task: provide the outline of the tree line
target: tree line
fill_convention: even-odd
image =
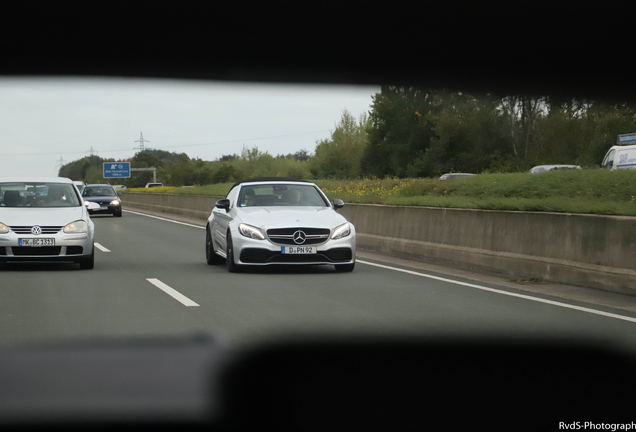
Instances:
[[[305,149],[292,154],[274,156],[255,148],[244,148],[240,154],[224,155],[214,161],[206,161],[179,153],[148,149],[137,153],[130,161],[135,168],[156,167],[158,181],[174,186],[222,183],[250,177],[271,176],[324,179],[435,177],[447,172],[521,172],[541,164],[573,164],[591,168],[598,165],[619,134],[636,132],[636,107],[626,103],[607,103],[585,100],[560,100],[548,97],[517,95],[483,95],[399,86],[384,86],[371,99],[370,110],[357,118],[345,109],[328,138],[318,141],[313,153]],[[62,166],[58,175],[91,183],[103,182],[102,163],[116,160],[90,156]],[[151,172],[143,172],[130,179],[117,179],[118,183],[131,187],[143,187],[152,177]]]

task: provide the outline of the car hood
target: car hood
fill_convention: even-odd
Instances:
[[[117,196],[92,196],[90,197],[82,197],[83,202],[84,201],[92,202],[111,201],[116,199],[120,201],[121,201],[121,198]]]
[[[266,229],[284,227],[304,227],[327,228],[331,229],[346,222],[345,218],[329,207],[254,207],[252,208],[241,208],[237,209],[237,216],[244,223]]]
[[[78,220],[83,219],[83,207],[43,208],[36,208],[26,207],[8,208],[0,207],[0,222],[10,226],[30,226],[34,225],[51,226],[63,226],[71,222]]]

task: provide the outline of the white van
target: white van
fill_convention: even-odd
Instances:
[[[636,169],[636,145],[630,145],[628,146],[614,146],[610,148],[602,162],[601,168],[612,170],[619,169]]]

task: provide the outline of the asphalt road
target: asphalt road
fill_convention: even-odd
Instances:
[[[177,336],[199,334],[211,335],[231,345],[241,346],[286,336],[329,335],[410,335],[430,336],[461,335],[521,337],[563,337],[584,341],[616,343],[636,352],[636,315],[633,297],[606,293],[604,304],[525,290],[491,282],[435,273],[401,263],[374,260],[360,257],[353,273],[336,273],[332,266],[300,267],[256,267],[239,274],[229,274],[223,265],[208,266],[204,254],[204,229],[200,226],[185,224],[125,211],[123,217],[96,216],[96,262],[94,270],[80,270],[77,264],[41,263],[14,263],[0,266],[0,345],[121,338]]]

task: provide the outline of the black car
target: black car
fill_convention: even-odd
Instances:
[[[122,208],[120,195],[115,191],[111,185],[107,184],[92,184],[85,186],[82,192],[82,196],[84,203],[87,207],[90,214],[112,214],[117,217],[122,217]]]

